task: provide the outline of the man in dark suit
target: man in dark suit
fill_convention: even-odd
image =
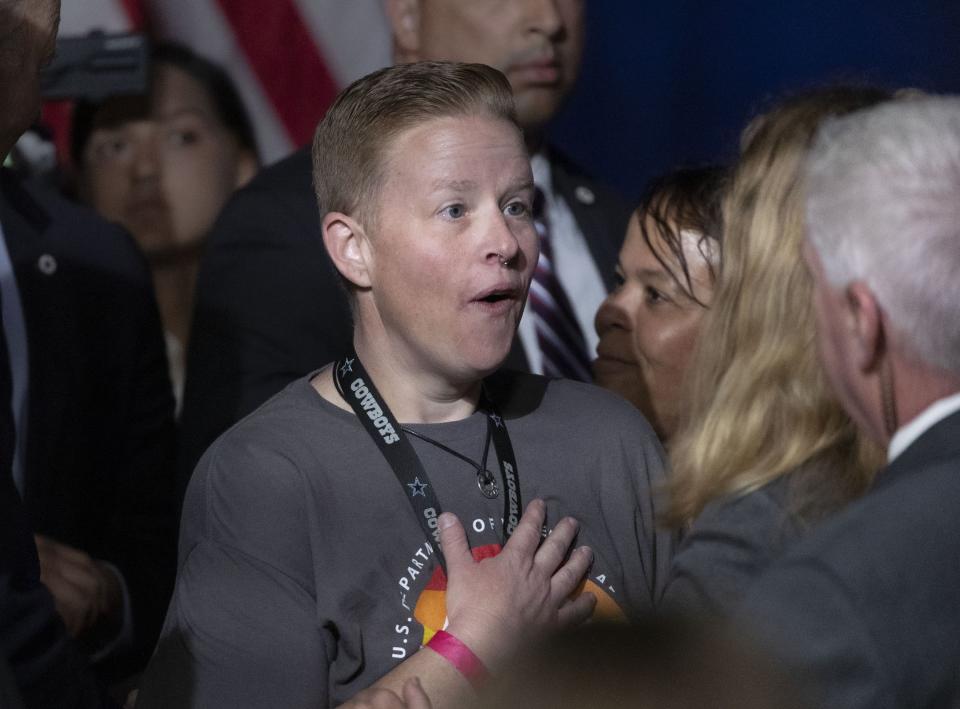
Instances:
[[[0,705],[6,707],[51,708],[94,708],[114,706],[84,668],[86,661],[70,639],[50,593],[41,580],[41,571],[33,532],[14,480],[14,458],[23,452],[18,450],[18,435],[24,424],[14,414],[13,404],[23,401],[23,382],[14,383],[14,376],[22,373],[22,361],[12,369],[8,349],[6,316],[11,313],[22,326],[22,315],[17,311],[19,298],[6,248],[3,249],[4,269],[0,291],[0,377]],[[53,53],[60,6],[59,0],[0,0],[0,155],[6,155],[39,110],[39,68]],[[0,230],[5,236],[9,218],[18,219],[5,203],[0,218]],[[17,344],[18,356],[24,353],[22,341]]]
[[[740,614],[799,676],[808,681],[815,706],[849,709],[916,709],[960,706],[960,695],[960,283],[960,97],[899,100],[827,123],[820,131],[808,163],[807,261],[814,278],[820,357],[841,402],[859,426],[887,448],[889,465],[879,472],[872,490],[813,534],[757,584]]]
[[[5,319],[5,339],[11,354],[19,350],[27,356],[14,358],[13,380],[25,394],[18,407],[15,479],[37,542],[43,576],[71,633],[97,658],[113,645],[132,651],[115,653],[100,665],[105,677],[113,679],[142,667],[152,650],[172,585],[176,539],[173,467],[173,401],[158,313],[144,259],[127,233],[58,198],[26,187],[10,174],[0,176],[0,223],[19,298],[21,335],[10,338],[12,319]]]
[[[219,434],[294,379],[338,357],[351,344],[352,324],[345,295],[321,244],[319,218],[311,185],[309,152],[304,149],[262,173],[229,203],[211,234],[199,275],[181,426],[180,476],[183,486],[199,456]],[[596,336],[592,326],[594,314],[613,283],[614,267],[629,215],[628,206],[545,143],[543,130],[575,82],[579,66],[583,31],[582,0],[518,0],[500,5],[503,11],[489,12],[485,4],[448,0],[389,0],[385,5],[393,29],[396,61],[451,60],[484,62],[504,71],[512,83],[537,183],[544,195],[542,224],[548,224],[556,276],[567,303],[562,339],[576,352],[569,366],[553,367],[541,348],[543,336],[530,303],[520,327],[518,341],[505,366],[587,379]]]
[[[0,177],[0,281],[2,286],[4,373],[11,385],[0,403],[11,416],[10,462],[2,468],[5,514],[25,518],[10,538],[26,529],[35,534],[35,548],[10,552],[9,589],[21,588],[39,554],[39,574],[68,630],[98,664],[102,677],[114,680],[142,666],[152,650],[172,584],[175,549],[175,509],[173,503],[173,405],[158,314],[144,261],[129,236],[90,213],[23,184],[6,171]],[[38,70],[53,52],[60,3],[56,0],[2,0],[3,23],[0,39],[0,79],[3,101],[0,110],[0,147],[5,155],[39,110]],[[3,647],[15,676],[42,679],[28,652],[36,651],[29,624],[4,637],[5,642],[19,636],[25,647]],[[16,593],[4,594],[4,622],[31,617],[18,609]],[[56,624],[34,630],[47,635]]]

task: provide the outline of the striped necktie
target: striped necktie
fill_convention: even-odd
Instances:
[[[541,352],[543,373],[548,376],[572,379],[587,382],[591,381],[589,360],[586,354],[585,341],[568,298],[555,274],[552,248],[543,192],[538,186],[535,193],[533,212],[536,230],[540,240],[540,253],[530,289],[529,303],[533,314],[538,344]]]

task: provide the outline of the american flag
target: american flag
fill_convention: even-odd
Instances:
[[[95,29],[107,31],[145,31],[153,37],[178,41],[226,67],[238,86],[253,117],[262,159],[269,163],[310,141],[315,126],[339,89],[359,77],[391,62],[389,31],[381,0],[62,0],[61,36],[83,34]],[[48,113],[48,119],[55,124],[63,121],[62,114],[55,110]]]

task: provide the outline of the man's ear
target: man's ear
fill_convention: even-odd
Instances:
[[[852,340],[855,344],[856,365],[864,372],[872,372],[879,367],[887,350],[884,323],[880,307],[873,293],[863,281],[854,281],[846,287],[846,297],[848,313],[847,325],[851,330]]]
[[[394,45],[395,58],[396,62],[410,62],[417,61],[420,57],[420,0],[385,0],[385,10],[391,26]]]
[[[371,284],[370,271],[370,254],[369,243],[363,228],[354,218],[339,212],[328,212],[322,220],[322,238],[328,253],[335,266],[342,276],[359,288],[369,288]]]

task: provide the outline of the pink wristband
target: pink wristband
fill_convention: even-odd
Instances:
[[[433,636],[426,646],[441,656],[453,665],[471,684],[475,689],[479,689],[488,674],[487,669],[479,658],[467,646],[454,636],[442,630],[438,630]]]

